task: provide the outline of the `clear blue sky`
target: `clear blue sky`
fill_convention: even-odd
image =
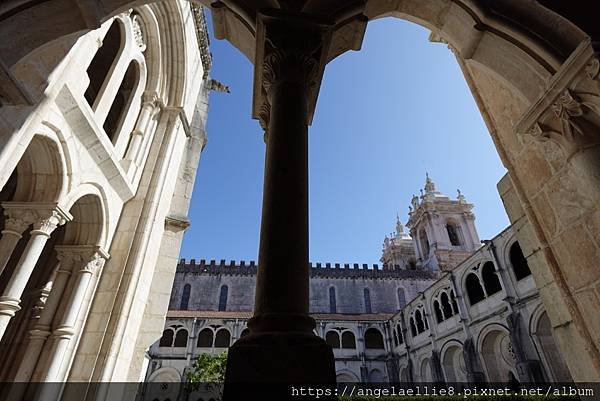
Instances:
[[[415,24],[397,19],[387,18],[369,23],[361,52],[346,52],[327,66],[318,101],[316,114],[309,133],[310,153],[310,258],[312,262],[379,263],[384,235],[394,230],[396,212],[405,223],[411,197],[423,187],[427,170],[442,193],[455,197],[457,187],[475,205],[476,223],[481,239],[490,239],[509,224],[495,186],[505,172],[453,54],[444,45],[428,42],[429,31]],[[228,42],[212,39],[211,43],[213,58],[212,76],[231,87],[231,94],[211,93],[207,131],[209,140],[201,159],[190,211],[191,226],[185,236],[180,257],[202,259],[257,260],[264,165],[264,145],[259,123],[251,118],[252,64]]]

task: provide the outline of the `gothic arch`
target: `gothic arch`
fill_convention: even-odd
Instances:
[[[429,358],[425,357],[421,362],[419,366],[420,366],[419,371],[420,378],[422,382],[429,383],[433,382],[433,377],[431,369],[431,363]]]
[[[357,375],[353,372],[347,369],[343,369],[336,372],[336,382],[339,383],[356,383],[360,381]]]
[[[441,347],[440,358],[446,382],[451,383],[462,382],[466,382],[467,378],[464,359],[462,349],[463,351],[463,345],[459,340],[453,339],[447,342]]]
[[[496,323],[492,323],[481,330],[477,341],[479,353],[481,356],[488,381],[500,383],[505,382],[509,382],[511,374],[515,377],[519,377],[516,369],[516,361],[512,351],[508,329],[502,325]]]
[[[179,373],[176,368],[170,367],[164,367],[157,370],[151,374],[148,381],[151,382],[160,382],[173,383],[177,383],[181,381],[181,377]]]
[[[569,382],[573,380],[565,361],[557,346],[553,333],[553,328],[548,314],[541,304],[536,307],[532,314],[529,324],[529,331],[538,355],[543,364],[546,375],[546,379],[550,381],[561,382]]]

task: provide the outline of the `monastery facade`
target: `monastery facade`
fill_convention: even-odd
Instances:
[[[412,198],[408,223],[410,235],[397,218],[395,233],[385,239],[380,265],[315,263],[310,266],[310,313],[317,322],[315,333],[334,348],[337,382],[388,382],[465,383],[568,382],[572,379],[554,340],[549,320],[542,303],[526,259],[511,226],[490,240],[480,241],[474,222],[473,207],[459,191],[457,199],[451,199],[438,191],[428,176],[422,196]],[[216,354],[224,351],[238,339],[248,334],[247,321],[252,315],[257,267],[254,262],[192,260],[180,260],[175,278],[163,337],[149,349],[149,367],[146,378],[149,382],[183,381],[198,355],[203,353]]]

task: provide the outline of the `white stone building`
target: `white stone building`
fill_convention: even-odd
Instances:
[[[333,347],[338,382],[444,382],[450,383],[571,381],[570,374],[553,338],[550,322],[541,301],[526,260],[510,226],[492,239],[480,242],[474,223],[473,207],[460,192],[455,201],[437,192],[431,179],[427,177],[424,194],[413,200],[409,220],[412,233],[427,233],[416,241],[404,232],[402,224],[397,219],[396,232],[384,239],[383,266],[311,264],[310,313],[317,322],[316,334]],[[163,337],[149,348],[150,365],[145,379],[150,382],[185,381],[187,372],[199,354],[223,352],[236,340],[249,332],[245,325],[252,314],[257,266],[253,263],[193,260],[178,264]]]
[[[19,61],[11,71],[27,101],[24,105],[7,103],[0,106],[0,201],[3,212],[0,218],[0,378],[2,399],[34,399],[25,386],[10,387],[7,381],[60,382],[69,381],[138,382],[146,349],[161,335],[182,235],[188,224],[186,216],[199,158],[207,139],[204,131],[209,90],[216,84],[208,77],[211,61],[203,9],[183,0],[153,3],[126,10],[103,23],[100,28],[79,36],[66,36],[46,44]],[[56,386],[43,390],[58,392],[39,396],[58,397],[62,389]],[[99,393],[97,399],[116,399]]]

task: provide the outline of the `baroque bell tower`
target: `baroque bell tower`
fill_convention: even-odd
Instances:
[[[407,227],[413,240],[417,259],[419,267],[437,271],[450,271],[481,246],[479,237],[474,223],[475,217],[472,211],[474,206],[466,201],[465,196],[459,191],[456,200],[451,199],[437,190],[435,185],[427,173],[424,190],[419,197],[413,196],[411,203]]]

